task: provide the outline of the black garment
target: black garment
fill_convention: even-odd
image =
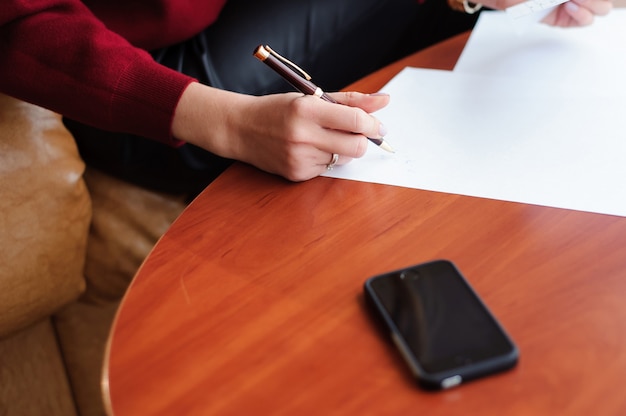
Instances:
[[[252,52],[258,44],[267,44],[303,68],[327,91],[336,91],[387,64],[442,39],[471,28],[477,18],[449,10],[445,0],[427,0],[422,4],[415,0],[229,0],[216,23],[188,41],[152,52],[155,60],[217,88],[255,95],[292,91],[292,87],[253,56]],[[76,138],[81,155],[87,164],[132,183],[158,191],[195,196],[233,162],[188,144],[176,149],[142,137],[106,132],[66,119],[66,125]]]

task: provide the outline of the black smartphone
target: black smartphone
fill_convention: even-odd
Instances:
[[[367,304],[383,324],[413,373],[423,387],[431,389],[451,388],[463,382],[514,367],[518,360],[517,347],[453,263],[447,260],[437,260],[366,279],[364,287]]]

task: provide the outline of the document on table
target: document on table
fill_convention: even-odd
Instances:
[[[397,150],[392,156],[372,145],[364,157],[328,172],[326,176],[532,204],[615,215],[626,216],[626,70],[621,56],[617,56],[618,40],[626,39],[626,14],[621,13],[621,23],[608,36],[616,39],[593,45],[598,49],[593,55],[605,64],[620,67],[598,70],[591,79],[589,72],[596,63],[586,61],[594,34],[581,38],[577,33],[570,37],[561,29],[555,29],[555,35],[517,34],[508,27],[491,34],[489,51],[480,41],[482,16],[459,63],[465,66],[452,71],[406,68],[381,90],[392,96],[390,105],[375,114],[390,130],[385,139]],[[511,19],[499,12],[487,12],[487,19],[494,19],[484,30],[490,32],[499,19]],[[599,33],[606,30],[598,19]],[[574,68],[575,62],[586,68]],[[548,27],[537,25],[541,32]]]
[[[534,80],[578,83],[608,90],[623,87],[626,81],[626,9],[614,9],[608,16],[597,17],[592,25],[581,28],[556,28],[540,23],[520,23],[503,12],[482,12],[480,17],[455,67],[454,72],[474,73],[495,76],[521,77]]]
[[[511,17],[515,19],[524,18],[531,15],[531,20],[536,22],[539,21],[553,10],[557,6],[568,1],[566,0],[528,0],[507,8],[505,11]]]

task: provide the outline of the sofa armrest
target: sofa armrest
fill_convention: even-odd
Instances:
[[[0,337],[21,329],[47,316],[79,296],[86,286],[83,271],[88,231],[91,215],[91,204],[83,178],[84,164],[79,156],[73,137],[65,128],[59,115],[41,108],[0,94]]]

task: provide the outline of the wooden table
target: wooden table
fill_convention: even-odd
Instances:
[[[626,414],[623,380],[626,374],[626,218],[327,178],[295,184],[238,163],[202,193],[164,235],[137,274],[123,302],[112,331],[104,386],[115,415],[342,415],[372,414],[485,415]],[[418,389],[396,350],[381,338],[363,307],[362,284],[369,276],[440,257],[454,260],[520,347],[520,362],[514,370],[447,391],[431,394]],[[375,74],[353,87],[366,91],[376,91],[405,64],[451,69],[468,37],[466,33]]]

